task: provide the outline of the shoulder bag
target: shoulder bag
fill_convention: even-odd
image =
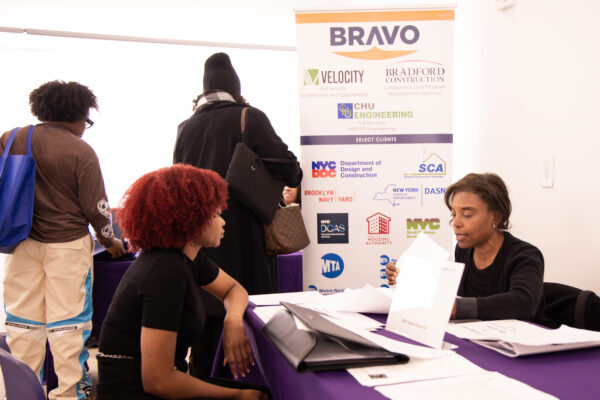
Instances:
[[[0,204],[3,204],[0,208],[0,253],[9,253],[22,241],[28,237],[31,227],[33,215],[35,178],[36,172],[36,163],[32,156],[32,146],[31,148],[33,125],[29,127],[27,142],[27,153],[23,155],[10,155],[10,149],[19,128],[15,128],[10,135],[0,161]]]
[[[282,201],[271,223],[263,225],[265,245],[265,253],[272,255],[278,255],[289,254],[305,248],[310,242],[303,219],[301,209],[298,204],[285,205]]]
[[[282,179],[273,175],[266,167],[265,162],[284,163],[292,163],[296,161],[285,159],[260,157],[242,141],[236,145],[225,179],[229,184],[229,191],[255,214],[263,223],[271,223],[277,209],[285,184]],[[244,134],[246,108],[242,109],[241,119],[242,135]]]

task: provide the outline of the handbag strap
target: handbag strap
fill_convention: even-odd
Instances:
[[[10,148],[11,148],[17,133],[20,127],[18,127],[13,129],[6,144],[6,146],[2,155],[0,169],[0,174],[4,171],[5,164],[9,154]],[[27,156],[31,157],[32,153],[32,134],[34,126],[31,125],[28,132],[27,147]]]
[[[279,158],[275,158],[257,157],[257,159],[268,162],[281,163],[289,164],[293,164],[297,161],[292,160]],[[242,137],[245,131],[246,121],[246,112],[249,107],[248,108],[247,106],[242,108],[241,115],[241,129]]]

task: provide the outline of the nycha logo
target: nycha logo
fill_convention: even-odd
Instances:
[[[319,244],[338,243],[349,243],[349,236],[348,213],[317,213],[317,219],[318,231],[317,235]]]
[[[327,278],[331,279],[336,278],[341,275],[344,269],[344,263],[342,258],[338,255],[334,253],[328,253],[321,257],[322,263],[322,275]]]
[[[336,177],[336,161],[312,161],[312,178],[319,178]]]
[[[391,218],[379,212],[366,218],[368,229],[368,234],[367,238],[366,245],[391,245],[392,243],[389,237],[390,232],[390,228]]]

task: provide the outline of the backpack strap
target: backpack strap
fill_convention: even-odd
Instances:
[[[585,310],[589,296],[594,292],[587,290],[583,290],[578,296],[576,300],[574,314],[574,325],[576,328],[585,329],[586,324],[585,317]]]

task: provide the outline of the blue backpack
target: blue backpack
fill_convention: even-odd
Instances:
[[[22,241],[28,237],[32,224],[34,200],[34,192],[36,169],[36,163],[32,156],[32,140],[33,124],[29,129],[27,141],[27,155],[10,155],[10,149],[19,128],[15,128],[10,135],[0,161],[0,253],[9,253]]]

